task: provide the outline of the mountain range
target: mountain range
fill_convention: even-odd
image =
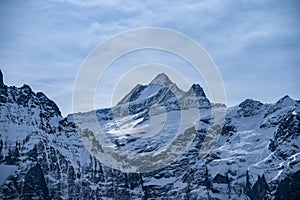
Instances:
[[[63,118],[57,105],[41,92],[34,92],[27,84],[20,87],[4,85],[2,72],[0,70],[0,199],[144,199],[177,199],[181,200],[210,199],[300,199],[300,101],[286,96],[273,103],[265,104],[255,100],[247,99],[238,105],[232,107],[210,102],[200,85],[194,83],[188,91],[183,91],[164,74],[158,74],[154,80],[146,85],[138,85],[114,107],[82,113],[73,113]],[[156,152],[172,141],[177,130],[180,130],[178,122],[194,125],[181,131],[188,131],[193,139],[183,153],[167,165],[153,170],[146,168],[145,173],[140,170],[128,172],[118,170],[101,162],[96,154],[86,144],[85,140],[95,135],[94,141],[99,143],[94,128],[89,125],[91,118],[94,114],[113,148],[136,153],[134,155]],[[205,139],[211,130],[212,109],[224,110],[225,115],[215,143],[207,154],[200,156]],[[191,117],[182,122],[182,115]],[[151,164],[149,159],[144,165]],[[99,145],[98,150],[105,147]],[[199,113],[196,118],[193,113]]]

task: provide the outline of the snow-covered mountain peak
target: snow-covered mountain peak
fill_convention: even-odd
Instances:
[[[161,100],[168,100],[172,95],[172,97],[176,96],[179,97],[183,96],[184,92],[179,88],[178,88],[176,84],[171,81],[166,74],[162,73],[160,73],[147,85],[143,85],[137,84],[116,106],[128,103],[140,104],[144,102],[145,101],[149,102],[153,102],[149,104],[156,103],[157,103]]]
[[[251,99],[247,99],[238,105],[237,114],[238,112],[239,116],[248,117],[253,116],[259,114],[264,104],[259,101]]]
[[[287,95],[277,101],[276,104],[276,105],[285,106],[294,106],[296,103],[296,101]]]
[[[263,105],[264,104],[259,101],[251,99],[247,99],[245,100],[239,104],[239,107],[244,108],[248,107],[259,106]]]
[[[132,114],[140,112],[149,110],[149,108],[158,104],[164,106],[168,110],[188,109],[197,107],[203,109],[207,109],[211,108],[210,103],[205,94],[201,86],[197,84],[193,84],[190,89],[186,92],[182,90],[174,83],[170,80],[166,74],[160,73],[147,85],[141,85],[139,84],[131,90],[131,92],[124,97],[114,108],[119,113],[123,113],[120,115]],[[129,112],[125,111],[129,109]]]
[[[159,74],[151,81],[150,85],[152,84],[156,84],[164,86],[166,86],[166,87],[171,85],[174,84],[165,73],[161,73]]]
[[[10,86],[6,86],[3,82],[3,76],[1,72],[0,77],[0,87],[1,85],[0,92],[0,102],[4,104],[6,104],[6,108],[9,108],[10,112],[14,112],[12,111],[15,110],[20,109],[17,107],[22,107],[22,109],[26,107],[29,107],[28,112],[33,112],[36,108],[38,113],[39,112],[43,115],[51,117],[61,117],[61,113],[57,105],[51,100],[43,93],[41,92],[36,92],[38,93],[33,92],[30,86],[25,84],[21,87]],[[2,114],[12,114],[7,112],[3,110]]]

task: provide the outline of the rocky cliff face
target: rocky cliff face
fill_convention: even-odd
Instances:
[[[40,92],[34,93],[28,85],[19,88],[5,85],[1,73],[0,82],[0,199],[7,199],[299,199],[300,147],[299,135],[300,131],[300,102],[294,100],[287,96],[272,104],[265,104],[249,99],[236,106],[227,109],[225,122],[217,142],[212,151],[203,158],[199,158],[199,153],[203,140],[209,129],[209,122],[212,105],[206,97],[200,85],[193,85],[189,91],[185,92],[181,90],[162,73],[156,79],[146,86],[137,85],[115,108],[98,110],[96,112],[99,122],[115,146],[139,153],[155,151],[172,139],[176,126],[173,122],[181,111],[188,112],[192,109],[196,109],[202,112],[198,120],[199,126],[195,129],[189,129],[195,137],[188,150],[179,158],[166,167],[152,172],[144,173],[124,173],[107,167],[98,161],[85,147],[78,134],[78,127],[73,120],[73,114],[63,119],[56,104]],[[169,125],[162,130],[160,135],[146,138],[140,137],[147,130],[148,124],[162,114],[159,107],[163,107],[170,117]],[[89,120],[89,113],[81,113],[79,118],[85,123]],[[162,123],[158,117],[157,123]]]

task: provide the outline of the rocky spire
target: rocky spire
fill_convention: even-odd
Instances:
[[[7,89],[3,81],[3,75],[1,69],[0,70],[0,104],[3,103],[7,102],[6,101],[7,93]]]
[[[198,84],[193,84],[189,91],[188,90],[189,95],[193,94],[198,97],[206,97],[205,93],[204,92],[202,87]]]
[[[3,75],[1,69],[0,72],[0,89],[4,89],[5,87],[3,80]]]

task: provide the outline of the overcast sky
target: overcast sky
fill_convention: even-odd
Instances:
[[[0,5],[0,67],[3,72],[5,84],[20,86],[25,83],[31,86],[34,91],[42,91],[57,103],[64,116],[72,112],[72,89],[78,71],[82,62],[97,45],[115,34],[134,28],[151,27],[159,27],[172,29],[183,33],[191,37],[204,47],[217,66],[224,82],[228,106],[236,105],[248,97],[265,102],[275,102],[286,94],[296,99],[300,99],[299,87],[300,59],[300,1],[296,0],[277,1],[273,0],[234,0],[193,0],[184,1],[180,0],[170,1],[125,1],[118,0],[88,1],[81,0],[25,1],[1,0]],[[121,75],[113,72],[126,65],[135,66],[155,62],[170,66],[187,78],[189,83],[193,82],[202,83],[201,79],[194,76],[185,63],[163,52],[146,51],[133,53],[126,58],[120,60],[107,72],[104,86],[97,91],[96,97],[97,107],[108,107],[111,103],[110,91],[114,88]],[[160,71],[148,70],[135,70],[140,77],[132,81],[121,91],[125,94],[136,82],[146,84]],[[179,84],[183,89],[187,89],[186,85]]]

